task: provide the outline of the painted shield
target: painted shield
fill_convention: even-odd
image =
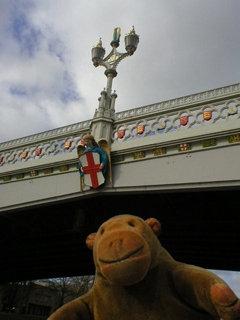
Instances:
[[[180,145],[179,146],[179,151],[183,151],[190,150],[191,149],[189,144],[187,143],[184,144],[184,143]]]
[[[98,187],[105,182],[105,179],[100,168],[100,155],[96,152],[88,152],[84,154],[79,157],[84,173],[84,184],[93,188],[97,188]]]
[[[158,124],[157,128],[160,130],[162,130],[166,128],[166,122],[164,121],[159,123]]]
[[[138,126],[137,127],[137,132],[138,134],[142,134],[144,132],[145,128],[145,126],[144,125],[140,125]]]
[[[125,130],[118,130],[117,134],[118,138],[122,139],[125,135]]]
[[[33,177],[37,176],[38,175],[38,171],[34,170],[33,169],[30,173],[30,176]]]
[[[64,144],[65,148],[65,149],[69,149],[71,147],[71,143],[72,142],[69,141],[65,142],[65,146]]]
[[[37,148],[35,151],[35,155],[38,156],[41,154],[42,150],[41,148]]]
[[[184,126],[188,123],[188,116],[184,116],[180,117],[180,124]]]
[[[228,113],[229,115],[233,115],[238,113],[238,109],[236,105],[228,108]]]
[[[25,151],[22,153],[22,159],[26,159],[28,155],[28,153],[29,152]]]
[[[212,111],[205,111],[204,110],[203,115],[204,120],[209,121],[212,117]]]

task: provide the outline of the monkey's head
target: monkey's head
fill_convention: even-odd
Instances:
[[[127,286],[135,284],[141,281],[145,277],[149,270],[153,268],[157,265],[159,256],[161,251],[161,245],[157,237],[161,230],[161,225],[157,219],[151,218],[145,221],[138,217],[130,215],[123,215],[114,217],[102,224],[98,231],[88,236],[86,240],[86,243],[89,248],[93,250],[94,260],[96,268],[96,273],[100,273],[105,278],[111,282]]]

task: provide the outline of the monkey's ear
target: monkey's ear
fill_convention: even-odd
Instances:
[[[156,219],[154,218],[150,218],[145,221],[152,230],[156,236],[160,236],[159,235],[161,232],[161,226],[160,222]]]
[[[95,239],[96,233],[93,233],[89,235],[86,239],[86,243],[87,247],[91,250],[93,250],[94,241]]]

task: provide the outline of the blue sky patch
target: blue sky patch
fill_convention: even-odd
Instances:
[[[75,90],[75,86],[72,79],[67,71],[65,71],[63,80],[64,82],[64,84],[65,90],[61,92],[60,97],[61,101],[65,103],[67,103],[71,101],[78,101],[80,100],[80,96],[78,92]]]
[[[22,96],[27,95],[27,92],[23,86],[11,86],[9,90],[9,91],[11,94],[12,95],[17,95]]]
[[[15,40],[17,40],[20,45],[21,49],[22,52],[28,54],[30,57],[34,55],[34,51],[38,49],[42,35],[40,30],[38,30],[32,26],[31,26],[27,16],[26,14],[28,10],[24,10],[24,6],[23,8],[19,6],[15,6],[14,10],[12,12],[12,33]]]
[[[56,55],[59,59],[60,61],[64,63],[64,52],[65,50],[64,45],[62,41],[58,39],[54,39],[49,42],[48,49],[50,53]]]

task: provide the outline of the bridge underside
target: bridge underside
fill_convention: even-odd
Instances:
[[[19,211],[2,213],[0,217],[0,247],[1,253],[0,282],[4,282],[68,276],[94,274],[94,266],[91,251],[86,248],[85,241],[87,235],[96,231],[102,222],[115,215],[122,214],[133,214],[144,218],[155,217],[162,223],[162,232],[159,238],[162,244],[176,260],[210,269],[232,270],[239,271],[240,262],[239,249],[240,240],[239,223],[239,211],[240,203],[239,190],[212,191],[176,193],[131,193],[119,195],[105,195],[45,206]]]

